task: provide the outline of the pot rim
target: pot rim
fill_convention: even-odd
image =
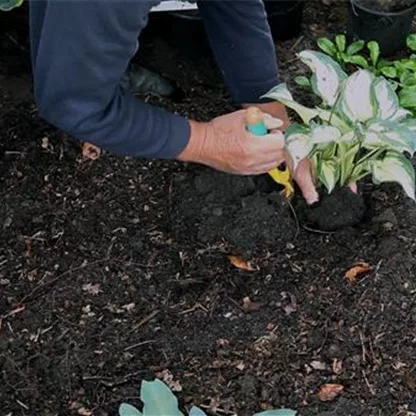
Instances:
[[[351,5],[353,9],[356,8],[360,9],[364,11],[375,15],[384,16],[399,16],[407,13],[411,11],[416,9],[416,1],[414,5],[400,11],[389,12],[385,12],[376,10],[373,10],[361,5],[356,3],[356,0],[350,0]]]

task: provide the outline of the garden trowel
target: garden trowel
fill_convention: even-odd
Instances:
[[[262,136],[268,133],[268,130],[264,122],[263,115],[259,109],[255,107],[250,107],[246,113],[246,122],[248,131],[254,135],[258,136]],[[290,198],[294,194],[294,189],[291,181],[289,168],[286,164],[283,168],[279,167],[271,170],[268,173],[276,183],[283,185],[285,189],[284,191],[286,198]]]

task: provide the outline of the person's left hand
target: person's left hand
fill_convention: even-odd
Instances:
[[[306,158],[299,162],[296,171],[291,173],[293,180],[296,182],[300,189],[304,198],[308,205],[312,205],[314,203],[319,201],[319,195],[317,191],[312,171],[310,159]],[[268,114],[283,121],[283,125],[278,129],[283,131],[291,124],[285,106],[280,103],[272,102],[274,103],[248,104],[243,107],[251,107],[253,106],[257,107],[266,114]],[[288,155],[287,160],[290,160],[290,155]],[[289,169],[291,169],[290,162],[289,164]]]

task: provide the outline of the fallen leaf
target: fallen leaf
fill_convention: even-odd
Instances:
[[[96,146],[91,144],[87,142],[84,142],[82,146],[82,156],[86,159],[95,160],[99,158],[101,154],[101,149]]]
[[[350,283],[354,283],[358,280],[357,279],[358,276],[371,270],[373,268],[367,263],[358,263],[351,268],[345,272],[345,277]]]
[[[99,283],[95,284],[87,283],[88,284],[84,284],[82,288],[87,294],[96,296],[97,295],[102,292],[100,288],[100,284]]]
[[[220,338],[216,342],[216,346],[220,348],[229,346],[230,342],[229,340]]]
[[[287,316],[297,311],[298,307],[297,306],[297,302],[296,297],[292,294],[288,292],[281,292],[282,300],[285,301],[286,299],[286,305],[282,306]],[[289,303],[287,301],[288,299]]]
[[[321,401],[331,401],[335,399],[343,390],[345,388],[341,385],[337,384],[323,384],[320,388],[319,393],[318,391],[318,396]]]
[[[176,392],[180,392],[182,391],[182,387],[179,381],[178,380],[174,380],[174,378],[171,372],[167,369],[166,369],[161,372],[157,373],[156,376],[164,382],[172,391]]]
[[[239,371],[243,371],[245,368],[245,364],[242,362],[241,362],[237,364],[236,367]]]
[[[253,266],[241,256],[235,255],[230,255],[228,257],[231,263],[236,267],[242,270],[249,271],[253,271],[255,270]]]
[[[80,407],[77,411],[79,415],[84,416],[90,416],[94,413],[92,411],[84,407]]]
[[[257,302],[253,302],[249,297],[245,297],[243,300],[242,310],[246,313],[247,313],[258,310],[265,305],[263,304],[265,303]]]
[[[332,365],[332,369],[333,373],[337,375],[341,373],[342,371],[342,360],[336,359],[334,359]]]
[[[47,149],[49,146],[49,141],[48,137],[43,137],[45,138],[42,138],[41,146],[43,149]]]
[[[416,390],[416,379],[414,375],[412,373],[408,372],[404,375],[404,383],[406,386],[408,388],[412,390]]]
[[[323,362],[315,360],[316,361],[312,361],[309,365],[315,370],[320,370],[322,371],[327,369],[327,365]]]

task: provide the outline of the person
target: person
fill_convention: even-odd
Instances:
[[[160,0],[37,0],[29,2],[30,34],[35,99],[40,117],[81,141],[91,143],[116,155],[146,158],[170,159],[202,164],[224,172],[243,175],[255,175],[265,173],[285,162],[290,165],[290,159],[285,151],[282,131],[290,123],[285,107],[279,103],[259,98],[280,82],[275,49],[262,0],[198,0],[197,4],[215,57],[233,99],[242,109],[215,118],[208,122],[200,122],[146,103],[124,88],[121,82],[131,59],[138,50],[140,34],[147,24],[150,11]],[[245,108],[255,105],[268,115],[266,120],[270,133],[260,139],[246,132]],[[311,172],[309,161],[305,159],[292,174],[308,203],[316,202],[318,198]]]

